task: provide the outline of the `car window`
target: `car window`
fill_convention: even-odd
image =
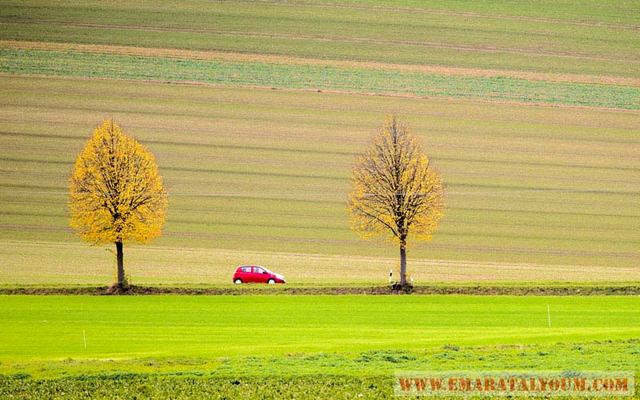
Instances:
[[[263,273],[264,271],[265,270],[259,267],[254,267],[254,273]]]
[[[243,267],[241,268],[242,272],[249,273],[251,272],[251,267]]]

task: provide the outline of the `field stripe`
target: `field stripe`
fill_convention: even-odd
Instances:
[[[0,40],[0,48],[27,49],[81,52],[105,54],[115,54],[152,57],[160,57],[201,60],[213,60],[237,62],[258,62],[280,64],[333,66],[343,68],[351,68],[383,70],[432,74],[475,77],[504,77],[555,82],[610,84],[640,87],[640,79],[628,77],[551,73],[541,73],[524,71],[451,67],[431,65],[397,64],[380,62],[348,61],[294,57],[253,53],[254,54],[231,52],[190,50],[167,48],[153,48],[110,45],[102,45],[29,41]]]
[[[284,0],[244,0],[245,3],[277,5],[283,7],[302,7],[326,9],[335,9],[362,10],[375,12],[406,13],[416,13],[430,15],[436,15],[455,16],[517,21],[550,23],[576,26],[599,27],[604,27],[631,30],[640,30],[640,25],[613,23],[598,21],[580,21],[568,18],[551,18],[517,15],[499,14],[495,13],[487,14],[478,12],[466,11],[457,11],[424,7],[408,7],[390,6],[371,4],[369,5],[361,4],[317,3],[309,1],[297,1],[294,3]],[[234,4],[238,0],[213,0],[211,1],[224,4]]]
[[[346,173],[342,175],[312,174],[297,174],[284,172],[229,169],[167,166],[162,165],[160,170],[164,171],[185,172],[224,175],[255,177],[273,177],[310,180],[328,180],[346,182],[349,178]],[[525,178],[561,178],[566,174],[563,168],[587,169],[596,167],[586,167],[566,165],[556,165],[552,163],[538,163],[534,165],[543,167],[550,166],[559,167],[563,169],[552,173],[548,172],[543,174],[519,173],[490,174],[494,177],[503,177],[512,178],[516,177]],[[50,160],[23,158],[14,158],[0,157],[0,162],[11,163],[40,164],[58,165],[70,169],[73,164],[72,160]],[[597,179],[586,177],[572,180],[575,182],[611,184],[625,184],[630,183],[628,178],[611,179]],[[58,174],[58,171],[41,172],[29,171],[22,171],[23,174],[46,176]],[[457,172],[457,176],[486,176],[486,173],[480,174]],[[598,171],[607,170],[619,172],[621,168],[611,167],[598,167]],[[614,192],[609,190],[605,192],[601,191],[596,193],[627,194],[631,192],[626,191]],[[631,167],[623,170],[636,172],[640,169]],[[447,193],[465,194],[465,191],[456,190]],[[455,159],[461,163],[472,161],[463,159]],[[17,172],[13,170],[4,170],[0,168],[0,172]],[[571,191],[558,189],[558,192],[568,193]],[[444,161],[441,157],[432,161]],[[513,165],[520,165],[516,162],[509,162]],[[155,143],[149,140],[144,143]],[[537,192],[542,189],[532,189]],[[478,191],[468,192],[478,194]],[[453,183],[453,187],[460,185]]]
[[[535,186],[505,185],[478,184],[464,183],[449,183],[447,187],[454,188],[460,187],[471,189],[489,189],[504,190],[512,192],[532,193],[554,193],[558,194],[563,193],[601,195],[612,195],[629,196],[635,198],[640,195],[640,191],[633,191],[582,189],[565,189],[553,187]],[[34,185],[7,183],[1,183],[0,187],[23,189],[35,189],[51,191],[67,189],[63,186]],[[233,193],[209,191],[198,195],[207,196],[223,196],[240,197]],[[172,193],[176,195],[197,196],[198,194],[190,193]],[[314,178],[324,178],[321,176],[310,176]],[[478,193],[475,191],[468,193]],[[227,173],[233,173],[232,170]],[[492,191],[487,193],[496,193]],[[255,175],[260,176],[260,174]]]
[[[401,96],[460,98],[553,105],[576,106],[630,110],[640,110],[640,88],[631,86],[600,85],[594,84],[534,81],[497,77],[459,77],[372,70],[346,69],[314,66],[292,66],[277,64],[251,63],[233,63],[216,61],[182,60],[165,58],[86,53],[72,53],[36,50],[0,49],[0,72],[21,75],[44,75],[95,78],[146,80],[166,82],[171,81],[186,83],[198,82],[207,84],[270,87],[303,90],[326,90]]]
[[[536,57],[552,57],[564,59],[595,61],[609,61],[621,63],[640,64],[640,60],[601,56],[560,51],[540,50],[536,51],[516,48],[458,44],[447,44],[440,42],[431,42],[427,41],[357,37],[344,37],[332,35],[322,35],[273,33],[244,31],[222,30],[210,28],[197,28],[135,25],[84,23],[66,21],[62,24],[66,27],[93,28],[104,30],[112,30],[116,29],[149,32],[198,33],[214,34],[218,36],[256,38],[281,39],[296,41],[328,42],[359,45],[375,44],[380,45],[416,47],[416,48],[453,50],[461,52],[487,54],[520,55]],[[40,20],[23,21],[21,25],[55,25],[56,21]]]
[[[204,220],[200,217],[189,218],[171,217],[170,224],[179,224],[224,227],[243,227],[286,229],[332,231],[348,231],[347,222],[318,223],[317,217],[311,222],[303,221],[303,223],[281,223],[243,222],[236,219],[232,222],[223,219],[211,220]],[[520,238],[538,240],[560,240],[568,242],[581,242],[592,243],[596,236],[602,235],[602,232],[636,233],[633,229],[607,228],[601,228],[589,230],[581,229],[582,233],[591,233],[593,237],[576,237],[570,236],[576,231],[575,227],[568,225],[528,225],[531,227],[566,228],[566,234],[562,236],[547,235],[542,236],[529,233],[521,234],[482,234],[486,237],[501,239],[509,239]],[[40,217],[69,218],[69,212],[52,212],[34,211],[26,212],[0,211],[0,216]],[[476,235],[472,232],[451,232],[439,231],[438,236]],[[236,217],[239,213],[229,212],[214,212],[208,210],[210,214],[215,214],[218,218],[224,215],[232,217]],[[516,222],[512,223],[495,223],[494,226],[507,227],[519,227],[521,223]],[[291,214],[281,213],[263,214],[252,212],[253,215],[291,216]],[[616,243],[629,244],[637,244],[638,240],[626,240],[618,239]],[[171,207],[174,215],[186,210],[179,207]],[[482,224],[474,224],[475,229],[481,229]],[[6,224],[7,228],[15,225]]]
[[[624,271],[635,274],[639,272],[635,267],[598,266],[594,265],[590,267],[582,265],[526,263],[513,263],[490,261],[456,260],[430,259],[421,258],[411,260],[412,263],[429,266],[449,266],[472,267],[480,270],[484,267],[495,267],[518,270],[537,269],[546,270],[544,269],[556,270],[573,269],[578,270],[586,268],[603,268]],[[262,251],[247,250],[243,249],[242,254],[258,259],[266,256],[275,258],[292,260],[302,265],[306,261],[318,261],[343,262],[348,259],[352,262],[373,263],[397,263],[397,258],[378,256],[374,257],[357,255],[340,255],[305,253]],[[190,253],[197,255],[205,252],[218,253],[225,257],[232,257],[238,254],[238,250],[219,248],[209,248],[205,249],[193,247],[180,247],[145,245],[144,250],[151,253]],[[42,241],[37,240],[28,242],[17,240],[3,240],[2,243],[24,247],[39,248],[43,247],[52,248],[75,248],[87,246],[81,243],[73,243]]]
[[[565,164],[545,161],[533,162],[513,160],[508,160],[509,165],[522,166],[550,167],[580,169],[591,169],[609,171],[623,171],[640,172],[640,167],[608,166],[569,163]],[[268,173],[256,171],[241,171],[201,168],[194,168],[167,166],[162,166],[162,170],[167,170],[193,172],[234,173],[245,175],[267,175],[291,177],[301,177],[342,180],[349,178],[346,176],[308,175],[296,174],[284,174]],[[72,159],[62,160],[56,160],[36,158],[26,158],[0,157],[0,161],[5,162],[53,164],[67,166],[71,167],[72,163]],[[495,164],[504,165],[505,161],[456,157],[439,157],[431,159],[434,161],[443,161],[461,163]],[[54,138],[59,138],[81,140],[87,139],[83,136],[72,136],[48,134],[35,134],[11,133],[11,135],[31,137]],[[316,151],[309,151],[314,154],[334,154],[334,152],[329,152],[319,149]],[[256,146],[238,146],[239,149],[247,149],[256,150]],[[265,150],[270,151],[275,148],[266,147]],[[293,153],[301,150],[290,149]],[[10,133],[0,132],[0,136]],[[221,144],[219,148],[229,148]],[[349,153],[345,153],[337,152],[340,154],[352,155]],[[148,141],[144,143],[158,143]],[[353,156],[359,155],[353,152]]]

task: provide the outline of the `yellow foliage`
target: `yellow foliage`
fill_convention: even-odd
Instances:
[[[111,243],[133,241],[144,243],[160,235],[164,223],[167,206],[167,197],[153,154],[133,138],[127,136],[118,125],[111,120],[106,120],[97,127],[83,149],[77,157],[70,180],[70,197],[71,225],[79,236],[88,241],[96,243]]]
[[[429,160],[423,151],[417,137],[408,131],[407,127],[394,116],[389,116],[365,153],[357,159],[352,176],[352,190],[349,195],[349,207],[352,228],[366,238],[375,235],[389,233],[388,238],[404,246],[410,236],[425,240],[430,239],[444,213],[444,188],[440,175],[430,167]]]

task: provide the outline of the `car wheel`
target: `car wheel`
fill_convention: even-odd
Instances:
[[[244,282],[239,278],[238,278],[234,280],[234,283],[237,284],[241,284]]]
[[[274,284],[277,282],[272,278],[270,278],[267,283],[270,284]]]

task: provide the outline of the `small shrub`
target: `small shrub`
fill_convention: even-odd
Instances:
[[[354,361],[367,363],[372,362],[378,362],[401,363],[415,360],[418,358],[411,353],[404,351],[382,350],[374,350],[372,351],[364,352]]]

